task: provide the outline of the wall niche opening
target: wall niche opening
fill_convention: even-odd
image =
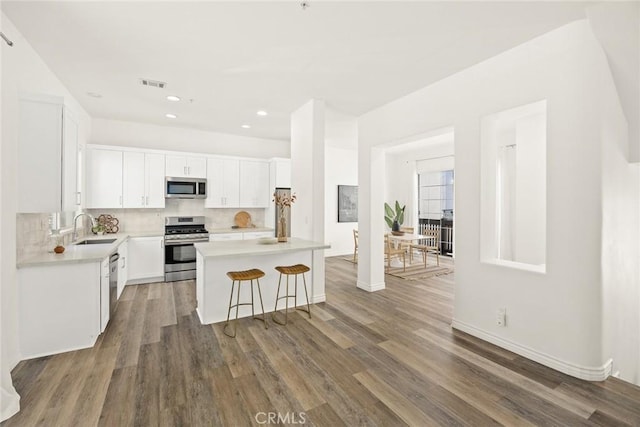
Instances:
[[[544,273],[546,269],[546,166],[547,104],[545,99],[537,102],[492,114],[483,118],[481,122],[481,249],[482,261],[490,263]]]

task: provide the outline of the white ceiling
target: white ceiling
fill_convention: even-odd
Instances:
[[[328,107],[342,114],[357,116],[436,81],[568,22],[585,18],[585,2],[335,2],[311,0],[309,9],[302,10],[298,1],[276,2],[20,2],[2,1],[2,9],[58,77],[93,117],[179,126],[257,137],[289,140],[289,114],[311,98],[324,99]],[[168,82],[164,90],[140,86],[140,77]],[[184,99],[179,103],[170,103],[164,99],[171,93]],[[171,111],[179,118],[171,121],[163,116]],[[259,109],[269,111],[268,117],[255,116]],[[101,94],[99,99],[89,97],[88,91]],[[250,129],[240,128],[243,123],[251,125]]]

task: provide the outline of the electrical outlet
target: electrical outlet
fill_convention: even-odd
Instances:
[[[498,326],[505,327],[506,325],[506,308],[500,308],[497,310],[496,317],[496,323]]]

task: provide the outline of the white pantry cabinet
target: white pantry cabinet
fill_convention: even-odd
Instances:
[[[269,178],[269,165],[268,161],[240,160],[240,207],[246,208],[250,207],[263,208],[269,207],[270,203]]]
[[[157,154],[138,152],[132,152],[124,151],[123,156],[123,208],[165,208],[165,202],[164,185],[165,177],[165,156],[161,154]]]
[[[205,201],[205,207],[210,208],[231,208],[240,206],[239,193],[240,195],[239,167],[240,161],[235,159],[208,158],[207,163],[207,197]]]
[[[148,283],[160,281],[164,281],[164,236],[152,236],[150,237],[131,237],[128,241],[128,268],[127,277],[128,283],[133,284]]]
[[[30,95],[22,94],[19,101],[18,152],[17,182],[18,186],[18,212],[32,213],[45,212],[62,212],[75,211],[80,204],[80,195],[78,191],[78,121],[74,114],[65,106],[63,98],[43,95]]]
[[[18,285],[18,329],[19,351],[22,358],[27,359],[85,348],[92,347],[101,331],[101,262],[53,264],[20,268],[17,273]]]
[[[123,208],[123,152],[119,150],[113,150],[100,148],[90,147],[87,150],[86,160],[87,200],[86,207],[95,209],[98,208]]]
[[[175,177],[206,178],[207,161],[205,157],[182,156],[170,155],[166,155],[166,176]]]

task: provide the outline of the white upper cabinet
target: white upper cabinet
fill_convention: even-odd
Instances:
[[[150,208],[165,208],[165,155],[161,154],[153,154],[145,153],[145,207]]]
[[[40,95],[21,95],[20,102],[18,140],[18,212],[56,212],[76,210],[80,203],[78,189],[77,169],[78,146],[78,121],[65,106],[63,98]]]
[[[177,177],[206,178],[207,161],[205,157],[180,156],[170,155],[166,155],[166,176]]]
[[[123,152],[123,208],[143,208],[145,204],[145,154],[136,152]]]
[[[275,170],[275,188],[291,188],[291,163],[290,159],[277,159],[272,162],[271,165]]]
[[[265,208],[269,206],[270,202],[269,179],[269,163],[266,161],[240,160],[240,207],[250,207]]]
[[[207,161],[207,197],[205,201],[205,207],[212,208],[223,208],[225,207],[232,208],[240,206],[239,193],[240,184],[239,179],[239,160],[231,159],[209,158]]]
[[[87,189],[87,208],[123,208],[123,152],[119,150],[113,150],[90,147],[87,151],[86,161],[87,165],[86,169]]]
[[[165,156],[160,154],[154,154],[138,152],[123,152],[123,208],[163,208],[165,205],[164,188],[165,172]]]

